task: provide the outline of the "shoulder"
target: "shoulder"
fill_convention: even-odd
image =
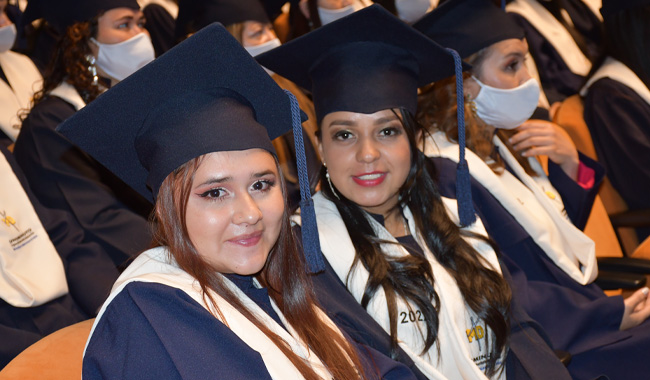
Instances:
[[[28,130],[32,127],[47,127],[50,129],[54,129],[59,124],[74,114],[76,111],[73,105],[56,96],[47,96],[30,110],[29,114],[23,123],[23,129],[21,133],[25,130]]]

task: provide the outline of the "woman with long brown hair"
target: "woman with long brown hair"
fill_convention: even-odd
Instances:
[[[314,198],[321,249],[332,271],[365,311],[347,318],[351,324],[361,325],[369,318],[384,328],[381,332],[363,331],[369,340],[390,342],[384,353],[395,354],[401,349],[409,356],[419,370],[431,379],[569,378],[567,373],[534,326],[529,325],[514,302],[497,254],[486,239],[480,222],[465,224],[468,228],[463,230],[456,225],[459,214],[463,223],[466,209],[457,214],[455,203],[441,198],[434,181],[436,168],[417,148],[423,132],[413,117],[417,104],[417,86],[452,75],[455,65],[452,55],[380,7],[375,5],[334,22],[258,57],[261,64],[312,90],[319,126],[319,148],[325,165],[321,173],[321,191]]]
[[[379,357],[367,358],[368,352],[352,344],[316,304],[306,269],[318,270],[318,251],[311,251],[306,261],[294,239],[289,222],[281,173],[270,141],[291,127],[300,130],[300,112],[293,96],[282,91],[224,28],[215,25],[205,28],[120,84],[66,122],[60,130],[155,204],[155,247],[139,255],[122,274],[97,318],[85,351],[83,378],[107,378],[340,379],[378,378],[384,374],[374,366]],[[410,372],[402,366],[382,367],[393,378],[412,378]],[[131,101],[134,89],[147,88],[147,95]],[[163,83],[156,79],[171,73],[176,74]]]

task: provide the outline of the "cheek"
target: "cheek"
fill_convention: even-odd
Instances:
[[[228,218],[226,214],[209,210],[207,206],[203,208],[188,206],[186,221],[187,229],[191,241],[194,246],[201,255],[208,255],[213,249],[213,245],[222,243],[220,238],[225,234],[225,231],[228,226]]]
[[[272,239],[274,243],[276,241],[280,231],[282,223],[282,219],[284,214],[284,199],[279,188],[272,196],[265,200],[263,204],[260,205],[265,223],[265,226],[272,236],[268,237]]]

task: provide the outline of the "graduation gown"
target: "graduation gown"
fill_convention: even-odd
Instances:
[[[83,379],[113,378],[134,379],[146,378],[176,379],[272,379],[261,355],[230,328],[216,318],[185,289],[162,283],[136,280],[127,284],[111,299],[93,328],[84,356]],[[355,345],[370,378],[396,379],[416,379],[405,366],[391,360],[368,347]],[[289,332],[284,323],[272,306],[266,289],[255,287],[251,276],[226,275],[236,286],[276,323]],[[372,376],[375,370],[379,371],[380,376]],[[238,321],[229,318],[231,324]]]
[[[599,162],[606,168],[608,178],[627,204],[630,210],[650,208],[650,141],[650,103],[642,98],[637,92],[623,83],[611,78],[606,77],[598,80],[591,85],[584,101],[584,118],[592,137]],[[642,232],[638,230],[640,239],[647,237],[650,232],[645,228]]]
[[[505,367],[507,379],[568,379],[569,375],[552,350],[550,341],[542,327],[525,312],[517,295],[513,294],[511,305],[509,350],[506,356]],[[325,257],[325,270],[313,276],[314,285],[319,302],[330,317],[348,334],[355,340],[373,348],[385,355],[391,355],[391,344],[389,335],[357,301],[347,289]],[[399,347],[393,358],[408,366],[420,379],[427,379],[409,356]],[[507,280],[510,276],[507,267],[501,265],[502,273]],[[330,239],[338,239],[333,235]]]
[[[24,122],[15,146],[14,155],[29,181],[34,193],[46,207],[63,210],[73,215],[77,223],[87,231],[86,239],[96,242],[109,253],[116,265],[120,265],[131,256],[147,248],[150,243],[150,230],[147,221],[152,205],[106,169],[54,130],[58,125],[76,112],[75,106],[57,96],[49,96],[33,108]]]
[[[49,209],[41,205],[30,189],[26,179],[11,154],[3,146],[0,150],[6,158],[25,191],[33,207],[63,263],[69,290],[69,293],[36,307],[17,308],[0,299],[0,364],[0,369],[23,350],[43,337],[62,328],[94,316],[108,295],[112,285],[119,275],[108,255],[97,244],[85,241],[83,230],[70,215],[62,211]]]
[[[643,378],[650,370],[650,362],[641,358],[650,348],[650,322],[646,321],[639,326],[625,331],[619,331],[624,306],[622,296],[608,297],[595,284],[581,285],[555,264],[516,220],[481,183],[472,176],[471,184],[474,209],[482,220],[489,235],[498,245],[502,255],[501,259],[511,274],[510,281],[513,297],[517,298],[528,315],[542,327],[549,337],[553,347],[571,353],[573,357],[568,369],[573,377],[579,379],[590,379],[605,374],[611,379]],[[581,155],[579,160],[596,171],[596,185],[587,191],[578,185],[555,164],[549,162],[549,179],[564,201],[567,213],[576,226],[583,228],[603,173],[596,163]],[[442,196],[454,198],[456,193],[456,163],[446,158],[431,158],[439,172],[438,184]]]

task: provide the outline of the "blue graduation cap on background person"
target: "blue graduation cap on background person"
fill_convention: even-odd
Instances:
[[[456,74],[462,78],[462,70],[470,66],[461,63],[457,53],[446,49],[400,20],[378,5],[373,5],[326,25],[266,53],[256,56],[257,60],[264,66],[312,92],[316,114],[319,124],[325,115],[338,111],[348,111],[370,114],[381,110],[402,107],[415,115],[417,108],[417,88]],[[459,216],[463,225],[469,225],[475,220],[469,184],[469,174],[464,156],[464,150],[461,150],[462,159],[459,165]]]
[[[463,59],[497,42],[507,39],[524,39],[524,31],[511,16],[494,4],[493,0],[450,0],[435,8],[412,26],[416,29],[426,35],[444,47],[451,48],[457,51]]]
[[[242,150],[259,148],[276,154],[270,141],[293,128],[301,136],[301,112],[293,95],[281,89],[228,32],[220,25],[214,24],[205,28],[113,87],[59,126],[57,130],[115,174],[146,198],[153,202],[164,179],[175,169],[192,159],[211,152]],[[303,236],[307,260],[314,272],[322,268],[322,258],[313,214],[313,232],[308,225]],[[302,194],[308,219],[310,198],[307,185],[307,194]],[[304,156],[304,147],[298,145],[296,151]]]
[[[28,0],[21,22],[21,26],[27,25],[33,21],[42,18],[44,19],[60,33],[64,33],[68,27],[77,22],[87,21],[99,15],[104,11],[116,8],[123,8],[140,9],[139,3],[135,0]]]

